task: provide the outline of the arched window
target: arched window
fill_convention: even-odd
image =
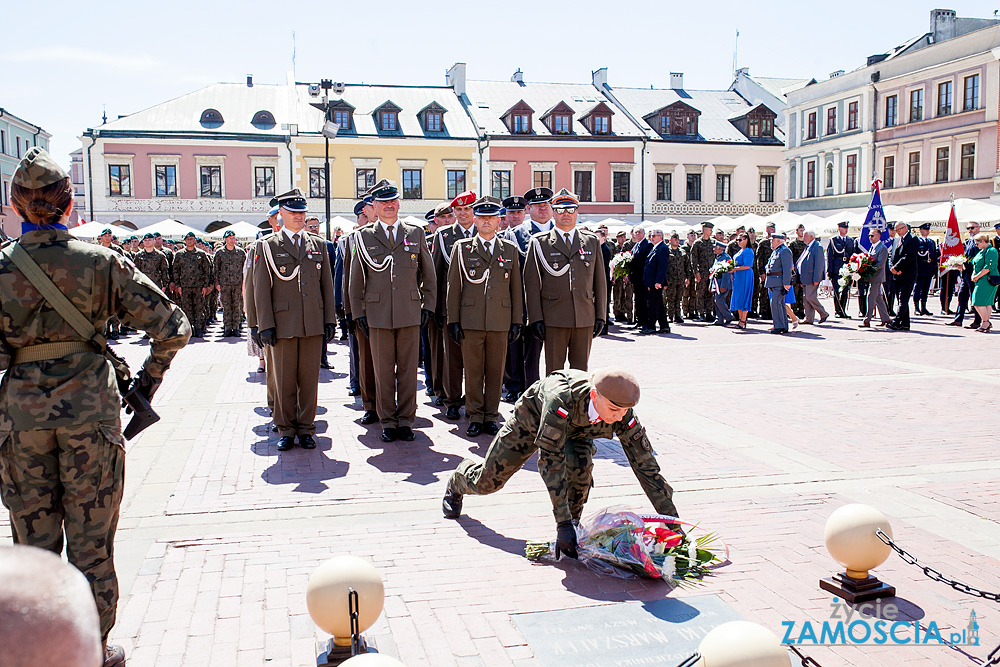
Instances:
[[[826,166],[826,188],[833,188],[834,171],[833,164],[829,162]]]
[[[200,124],[207,129],[211,129],[220,127],[225,122],[220,112],[210,108],[203,111],[200,120]]]
[[[252,118],[251,123],[255,128],[263,130],[272,129],[276,124],[274,117],[269,111],[261,110],[256,113]]]

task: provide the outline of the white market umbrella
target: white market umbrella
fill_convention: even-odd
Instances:
[[[77,238],[90,240],[95,239],[106,229],[111,229],[113,237],[120,238],[124,236],[132,231],[125,228],[119,228],[110,224],[93,221],[67,230],[71,235]]]
[[[954,201],[956,215],[960,224],[975,222],[982,224],[1000,221],[1000,207],[986,202],[964,198],[960,198]],[[913,226],[928,222],[933,223],[945,223],[949,218],[951,206],[950,202],[942,202],[916,212],[902,215],[898,219]]]
[[[206,235],[209,238],[218,239],[222,239],[226,232],[233,231],[239,240],[253,239],[261,231],[259,227],[250,223],[244,221],[240,221],[219,229]]]
[[[166,238],[181,239],[189,232],[193,232],[198,236],[203,236],[204,232],[188,226],[178,221],[170,219],[166,219],[143,228],[138,231],[142,234],[159,232],[162,237]]]

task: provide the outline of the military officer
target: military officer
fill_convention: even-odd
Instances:
[[[767,290],[764,286],[765,268],[772,252],[771,248],[770,239],[771,235],[775,232],[775,227],[774,223],[767,223],[765,230],[765,237],[757,244],[754,257],[754,264],[756,276],[757,290],[754,294],[759,294],[759,298],[755,303],[757,307],[757,312],[762,319],[768,319],[771,317],[770,308],[770,301],[768,295]]]
[[[592,341],[603,329],[607,315],[606,284],[600,242],[594,234],[576,226],[579,199],[564,188],[552,200],[551,205],[555,213],[555,226],[550,232],[534,235],[529,246],[524,271],[527,315],[535,336],[545,343],[546,375],[563,368],[568,358],[571,368],[587,370]]]
[[[255,261],[250,261],[248,270],[244,273],[243,288],[244,308],[250,335],[257,346],[263,350],[267,395],[267,406],[273,417],[274,409],[274,397],[275,393],[272,357],[272,346],[261,345],[254,297],[253,278],[257,264]],[[281,228],[283,223],[277,202],[277,198],[272,198],[269,203],[270,208],[266,222],[268,228],[259,232],[248,253],[252,258],[256,258],[257,245],[262,238],[278,232]],[[276,430],[273,420],[270,428]]]
[[[136,253],[133,260],[137,268],[145,274],[164,292],[168,290],[170,279],[170,272],[169,263],[164,253],[155,249],[155,239],[153,233],[146,233],[143,238],[143,248]]]
[[[428,342],[431,382],[430,393],[435,397],[434,404],[439,407],[445,404],[444,372],[445,365],[444,356],[446,329],[446,322],[444,318],[436,314],[426,326]],[[436,206],[433,212],[434,229],[428,245],[433,259],[435,254],[435,241],[437,237],[437,231],[444,228],[452,228],[456,223],[456,214],[450,202],[442,202]]]
[[[175,254],[173,266],[173,275],[179,303],[192,325],[195,337],[204,337],[206,324],[204,300],[211,290],[212,280],[212,261],[205,252],[195,247],[197,238],[194,232],[188,232],[184,237],[185,249]]]
[[[631,323],[633,319],[632,286],[625,275],[617,278],[612,276],[612,307],[614,319],[618,324]],[[616,236],[616,243],[613,254],[629,253],[634,244],[631,240],[627,241],[627,235],[625,230],[619,230]]]
[[[307,202],[300,190],[296,188],[276,198],[282,210],[283,225],[281,231],[264,237],[255,246],[253,289],[259,340],[272,349],[269,372],[274,378],[274,421],[279,432],[278,450],[284,451],[292,448],[296,435],[302,449],[315,449],[315,424],[320,364],[323,344],[336,336],[336,312],[329,256],[323,239],[304,231]]]
[[[924,223],[919,226],[919,235],[916,240],[917,258],[917,278],[913,297],[915,314],[932,315],[927,309],[926,305],[932,280],[937,273],[940,256],[940,252],[934,239],[929,237],[931,223]]]
[[[149,354],[130,385],[146,398],[151,398],[175,355],[187,342],[192,332],[181,310],[126,258],[106,248],[76,240],[66,230],[73,207],[73,189],[69,177],[41,147],[30,147],[11,178],[10,202],[24,220],[19,241],[5,247],[0,258],[0,339],[11,360],[0,387],[0,498],[9,511],[13,541],[61,553],[65,545],[67,560],[86,575],[96,602],[104,645],[104,667],[125,665],[123,648],[105,644],[115,622],[119,593],[113,558],[114,540],[123,495],[125,450],[120,420],[121,400],[116,374],[103,352],[104,340],[92,332],[103,331],[110,314],[118,313],[125,325],[145,330],[152,339]],[[28,279],[11,257],[24,252],[58,292],[64,294],[83,322],[79,333],[41,293],[42,281]]]
[[[604,368],[593,373],[572,369],[556,371],[528,388],[515,404],[514,412],[491,443],[484,461],[463,460],[449,480],[442,506],[444,517],[455,519],[461,515],[464,494],[484,495],[494,493],[538,451],[538,470],[548,490],[557,527],[557,550],[576,558],[576,534],[572,523],[579,522],[592,485],[594,438],[612,439],[616,435],[635,475],[657,513],[677,517],[677,510],[672,500],[673,490],[663,478],[647,435],[632,409],[640,398],[640,388],[634,376],[621,368]]]
[[[696,309],[703,322],[714,322],[715,316],[714,299],[711,294],[710,273],[711,267],[715,260],[714,243],[712,236],[714,224],[710,222],[703,222],[702,227],[702,237],[693,243],[691,252],[692,262],[696,285]]]
[[[804,289],[796,268],[798,265],[800,257],[804,253],[807,246],[804,239],[805,227],[801,223],[795,230],[796,238],[788,244],[790,250],[793,263],[793,287],[795,295],[795,302],[791,307],[799,319],[805,318],[804,303]]]
[[[514,402],[522,389],[522,379],[524,368],[524,336],[519,336],[508,344],[501,397],[503,401]],[[515,195],[503,199],[502,204],[507,213],[507,228],[499,232],[499,236],[516,244],[518,243],[513,230],[523,225],[527,206],[527,201],[524,197]],[[518,263],[523,265],[523,256],[518,245]]]
[[[793,263],[790,249],[785,245],[786,235],[774,232],[771,236],[771,245],[772,253],[765,267],[765,287],[769,290],[771,314],[773,323],[770,333],[775,334],[783,334],[788,332],[788,322],[784,302],[785,295],[792,286]]]
[[[666,283],[663,293],[667,319],[679,323],[683,323],[681,304],[682,297],[692,278],[690,266],[683,250],[680,246],[680,240],[678,232],[672,232],[669,241],[669,258]]]
[[[472,191],[465,191],[456,196],[450,204],[455,213],[456,221],[451,225],[440,227],[434,237],[432,258],[434,265],[437,283],[437,304],[436,320],[440,323],[448,322],[448,306],[447,291],[449,283],[448,274],[453,246],[456,241],[463,238],[471,238],[476,235],[475,218],[471,206],[476,200],[476,193]],[[443,336],[443,377],[444,401],[447,419],[457,420],[460,416],[459,411],[464,402],[462,382],[463,374],[462,346],[449,336]]]
[[[693,320],[701,318],[697,311],[697,285],[694,276],[695,271],[692,251],[694,243],[698,240],[698,233],[696,229],[691,229],[686,233],[686,238],[682,246],[688,265],[691,278],[689,285],[684,291],[683,304],[684,315]]]
[[[378,221],[371,227],[358,230],[352,261],[350,283],[350,299],[355,324],[369,337],[375,369],[376,391],[376,407],[382,427],[381,439],[385,442],[414,440],[413,424],[415,419],[416,403],[419,327],[425,325],[435,307],[437,287],[433,263],[425,242],[422,228],[398,221],[399,193],[395,183],[385,180],[371,192]]]
[[[355,325],[350,296],[351,266],[356,252],[357,236],[359,230],[372,228],[377,222],[366,217],[365,210],[372,207],[371,195],[367,193],[355,208],[356,216],[356,228],[344,237],[344,259],[345,265],[343,269],[342,298],[349,329],[353,338],[352,347],[356,357],[355,365],[357,374],[358,390],[357,395],[360,395],[364,412],[360,421],[363,426],[379,422],[376,406],[376,391],[375,372],[371,346],[368,332]]]
[[[238,337],[242,326],[243,306],[242,290],[243,268],[246,261],[246,253],[236,245],[236,235],[232,230],[227,230],[223,235],[225,247],[215,252],[213,260],[213,268],[216,286],[221,299],[223,312],[223,337]]]
[[[841,287],[839,281],[840,277],[839,273],[841,269],[859,249],[857,242],[848,235],[849,222],[839,222],[838,227],[838,234],[832,237],[829,243],[827,257],[827,276],[832,282],[834,287],[833,292],[836,317],[850,319],[847,309],[850,295],[850,287]]]
[[[502,202],[498,199],[487,196],[479,199],[472,205],[478,236],[457,240],[453,247],[449,266],[447,295],[450,338],[460,343],[465,366],[466,412],[470,423],[466,434],[473,438],[484,432],[494,436],[498,431],[500,392],[507,346],[521,335],[523,320],[523,291],[516,243],[496,236]]]

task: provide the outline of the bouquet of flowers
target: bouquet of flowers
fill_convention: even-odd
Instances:
[[[861,280],[868,280],[876,273],[877,265],[874,259],[868,253],[856,253],[851,256],[849,261],[841,268],[838,281],[841,287],[846,288],[850,287],[855,283]]]
[[[716,261],[712,266],[710,270],[711,277],[717,279],[726,273],[734,271],[736,264],[732,259],[728,260]]]
[[[632,259],[631,253],[624,251],[616,254],[611,260],[610,265],[612,280],[616,280],[627,277]]]
[[[969,260],[963,253],[959,255],[955,255],[942,259],[940,266],[940,270],[942,273],[947,271],[956,270],[960,271],[964,270],[965,263]]]
[[[665,524],[682,524],[694,528],[698,527],[672,517],[657,515],[640,515],[626,511],[604,510],[591,517],[577,528],[579,558],[591,569],[597,572],[622,578],[643,577],[663,580],[677,586],[685,580],[701,578],[710,573],[712,567],[728,559],[728,549],[715,534],[705,533],[696,537],[668,529]],[[553,542],[528,541],[525,548],[526,556],[533,561],[539,559],[553,552]]]

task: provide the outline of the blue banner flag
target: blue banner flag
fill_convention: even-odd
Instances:
[[[866,252],[870,250],[872,244],[869,238],[869,230],[876,227],[881,233],[881,241],[889,248],[889,241],[888,224],[882,206],[879,187],[881,180],[876,178],[873,182],[873,194],[869,209],[863,224],[859,243]]]

